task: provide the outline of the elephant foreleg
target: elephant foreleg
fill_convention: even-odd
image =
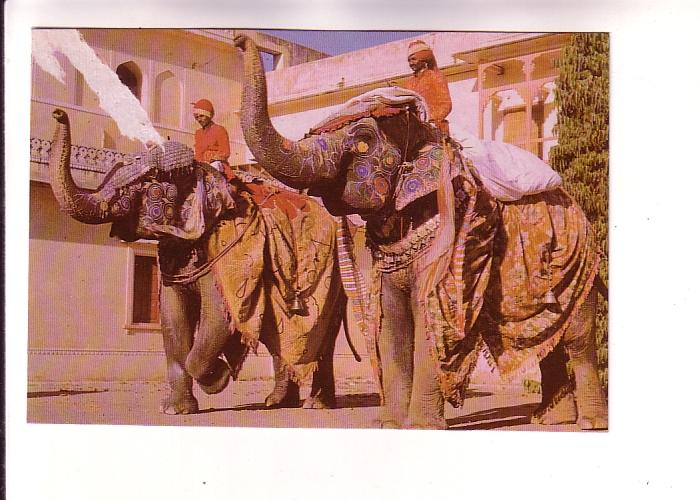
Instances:
[[[379,355],[382,369],[382,388],[384,395],[384,404],[380,410],[380,420],[383,428],[403,428],[408,418],[408,409],[411,397],[413,378],[413,334],[414,328],[410,304],[409,295],[394,284],[390,276],[382,276],[381,301],[382,311],[387,311],[383,316],[378,338]]]
[[[215,394],[223,391],[231,378],[231,374],[228,364],[220,357],[231,335],[231,328],[226,318],[225,309],[222,295],[215,285],[213,274],[207,274],[193,284],[198,290],[201,303],[198,330],[191,349],[186,360],[186,370],[195,379],[202,390],[208,394]]]
[[[413,307],[414,335],[414,345],[413,362],[414,370],[410,401],[408,427],[415,429],[447,429],[447,424],[444,417],[444,411],[445,401],[440,387],[436,365],[431,354],[431,342],[425,322],[423,309],[418,306],[414,293]]]
[[[192,379],[185,368],[186,360],[192,346],[194,331],[196,326],[199,304],[195,296],[184,286],[180,285],[164,286],[160,290],[160,303],[162,335],[167,367],[167,377],[170,393],[160,404],[160,411],[167,414],[189,414],[198,412],[198,403],[192,392]]]

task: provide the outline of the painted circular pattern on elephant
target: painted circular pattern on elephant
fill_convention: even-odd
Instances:
[[[387,193],[389,189],[389,182],[383,177],[379,176],[375,178],[373,183],[376,190],[380,195],[383,195]]]
[[[364,182],[355,184],[354,189],[361,201],[364,206],[367,202],[371,202],[377,195],[376,191],[372,185],[366,182]]]
[[[378,162],[378,166],[381,171],[388,174],[393,174],[399,166],[400,162],[400,153],[392,149],[385,149],[380,158]]]
[[[423,184],[421,179],[417,176],[409,176],[405,182],[404,187],[405,190],[410,193],[413,193],[419,190]]]
[[[355,166],[355,173],[357,177],[362,179],[366,178],[369,173],[370,169],[368,165],[363,163],[359,164],[360,165]]]
[[[161,199],[164,195],[164,191],[161,185],[157,183],[152,183],[147,190],[147,196],[149,200],[153,201],[157,201]]]
[[[168,220],[172,220],[175,216],[175,205],[171,203],[166,203],[163,210],[165,218]]]
[[[165,191],[165,196],[167,200],[171,202],[175,202],[177,198],[177,188],[175,184],[168,184]]]
[[[148,205],[148,214],[155,222],[159,222],[163,217],[163,207],[161,203],[153,203]]]
[[[112,211],[116,214],[123,214],[128,213],[131,208],[131,198],[125,195],[118,199],[120,200],[112,206]]]
[[[443,152],[441,148],[435,147],[430,152],[429,156],[434,160],[442,160],[443,156]]]
[[[414,164],[415,169],[418,170],[425,171],[429,169],[431,164],[430,160],[426,157],[424,156],[417,159]]]
[[[377,149],[380,142],[379,139],[378,129],[367,123],[359,123],[348,128],[346,137],[343,142],[344,149],[351,151],[361,156],[376,157]]]

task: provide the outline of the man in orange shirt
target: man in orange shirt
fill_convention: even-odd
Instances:
[[[419,40],[410,43],[408,47],[408,63],[415,74],[404,83],[403,87],[418,93],[426,102],[428,109],[428,118],[444,135],[449,136],[449,124],[446,118],[452,109],[452,103],[446,79],[439,70],[432,49],[424,42]]]
[[[195,132],[194,152],[195,150],[195,159],[200,162],[208,163],[221,172],[229,179],[234,175],[227,161],[230,154],[230,146],[228,133],[224,127],[213,122],[214,110],[212,103],[206,99],[201,99],[193,104],[193,112],[194,118],[198,123],[202,127]]]

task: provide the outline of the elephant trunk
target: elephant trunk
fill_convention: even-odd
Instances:
[[[78,187],[72,178],[70,165],[71,149],[71,138],[70,123],[67,115],[63,110],[57,109],[52,113],[57,122],[49,157],[49,176],[52,189],[61,209],[79,222],[90,224],[97,224],[110,222],[109,213],[106,209],[107,203],[99,193]]]
[[[241,124],[245,140],[256,160],[272,175],[291,187],[301,189],[315,186],[325,180],[336,176],[336,165],[325,161],[323,152],[319,150],[319,142],[313,138],[307,138],[297,142],[287,139],[277,132],[271,122],[267,108],[267,91],[265,75],[257,46],[249,37],[240,34],[235,41],[235,45],[243,50],[244,78],[241,107]],[[328,137],[320,145],[324,152],[329,149]],[[341,147],[339,143],[330,145]]]

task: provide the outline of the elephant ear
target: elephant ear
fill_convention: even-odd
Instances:
[[[130,216],[119,219],[113,223],[110,232],[110,237],[115,237],[126,242],[133,242],[143,237],[137,234],[138,220],[139,213],[135,211]]]

